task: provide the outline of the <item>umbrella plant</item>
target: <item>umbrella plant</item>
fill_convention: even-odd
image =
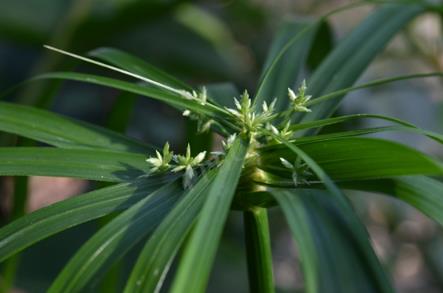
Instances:
[[[173,260],[178,260],[169,290],[176,293],[205,291],[214,258],[228,214],[232,209],[243,212],[250,292],[274,292],[271,250],[267,212],[271,208],[281,208],[297,245],[304,276],[306,292],[392,292],[393,288],[371,245],[367,231],[342,190],[349,189],[375,192],[399,198],[443,225],[443,203],[442,162],[413,148],[389,140],[367,137],[363,135],[388,131],[404,131],[423,135],[439,143],[443,142],[443,135],[424,130],[395,118],[371,114],[358,114],[330,117],[348,92],[399,80],[442,75],[434,73],[394,77],[353,86],[363,71],[394,35],[418,14],[439,9],[435,6],[408,3],[383,4],[329,52],[318,53],[318,38],[323,36],[325,25],[330,14],[316,21],[287,23],[275,39],[254,94],[232,90],[229,95],[207,87],[193,87],[169,75],[138,58],[116,49],[102,48],[91,52],[89,58],[48,46],[52,50],[134,78],[135,82],[97,75],[74,72],[53,72],[37,76],[32,80],[59,79],[96,84],[158,100],[178,109],[186,118],[198,121],[199,131],[216,133],[223,138],[223,145],[216,151],[199,153],[193,157],[189,145],[185,154],[174,154],[167,142],[159,149],[105,128],[68,118],[41,109],[0,101],[0,130],[44,143],[41,147],[0,147],[0,176],[54,176],[82,178],[111,184],[27,214],[0,229],[0,261],[4,261],[38,241],[77,225],[112,214],[117,214],[82,245],[53,282],[48,292],[81,292],[139,243],[143,245],[123,292],[156,292],[161,290]],[[385,126],[321,134],[322,127],[369,119],[384,121]],[[305,80],[296,77],[307,72]],[[309,64],[311,70],[302,71]]]

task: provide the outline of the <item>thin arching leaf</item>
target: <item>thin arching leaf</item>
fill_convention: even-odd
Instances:
[[[210,269],[213,262],[219,241],[237,185],[247,150],[248,144],[240,138],[237,138],[228,153],[207,195],[207,199],[204,204],[198,221],[186,247],[175,278],[173,284],[171,291],[175,293],[182,292],[204,292],[209,276]]]
[[[106,270],[117,260],[129,251],[135,245],[154,230],[172,208],[182,192],[181,183],[175,182],[164,186],[150,194],[146,194],[145,198],[141,200],[119,215],[96,233],[76,253],[55,280],[47,292],[53,293],[58,292],[82,292],[88,282],[98,274]]]
[[[423,176],[407,176],[405,177],[400,177],[377,180],[357,181],[344,184],[343,187],[346,188],[381,193],[395,197],[409,204],[425,214],[443,226],[443,213],[441,212],[443,209],[443,184],[441,181]]]
[[[332,140],[339,138],[358,136],[365,135],[391,131],[398,132],[406,132],[424,135],[433,140],[439,143],[443,143],[443,135],[439,134],[413,127],[406,127],[396,125],[398,126],[387,126],[366,128],[346,131],[329,133],[330,134],[324,134],[312,136],[307,136],[296,139],[298,143],[315,142],[321,141]]]
[[[324,60],[332,50],[335,42],[333,29],[325,17],[319,25],[317,32],[312,42],[311,49],[310,47],[309,53],[306,59],[306,64],[307,68],[311,71],[315,70]],[[347,9],[344,6],[343,9]]]
[[[210,185],[213,181],[216,170],[212,170],[203,176],[194,187],[186,193],[155,231],[149,239],[140,254],[130,276],[125,289],[126,293],[147,292],[158,292],[162,284],[171,262],[195,220],[199,214],[207,194]]]
[[[403,81],[403,80],[423,78],[438,77],[443,77],[443,72],[434,72],[430,73],[415,74],[398,76],[388,78],[380,79],[350,87],[325,94],[318,97],[310,101],[305,105],[310,106],[317,104],[330,100],[343,97],[347,93],[362,89],[369,88],[398,81]]]
[[[40,75],[33,78],[34,80],[43,79],[59,79],[79,81],[113,88],[141,95],[142,96],[152,98],[166,103],[180,110],[184,110],[187,109],[195,113],[203,115],[215,119],[219,118],[220,122],[227,111],[208,103],[204,105],[196,101],[184,98],[184,97],[178,94],[166,91],[162,89],[155,88],[116,79],[89,74],[69,72],[54,72]]]
[[[291,145],[296,146],[310,157],[335,180],[354,180],[384,178],[394,176],[426,174],[433,175],[439,175],[443,174],[443,167],[441,163],[431,157],[398,143],[385,140],[370,138],[348,138],[344,137],[331,140],[315,142],[302,142],[295,141]],[[260,167],[267,171],[281,175],[290,171],[282,165],[278,158],[282,157],[291,162],[295,162],[296,156],[292,151],[281,146],[265,148],[261,151],[262,159],[260,162]]]
[[[272,193],[281,207],[297,245],[305,280],[305,290],[310,293],[323,292],[394,292],[385,282],[381,283],[378,277],[382,270],[381,265],[374,266],[367,260],[365,253],[368,246],[362,246],[355,231],[355,227],[350,224],[351,220],[359,224],[359,219],[355,218],[345,209],[332,198],[330,194],[324,191],[296,189],[297,190],[273,190]],[[365,243],[370,244],[366,236]]]
[[[22,217],[0,229],[0,262],[12,255],[41,240],[52,235],[69,228],[103,216],[115,211],[123,210],[131,206],[168,181],[166,178],[153,177],[155,178],[144,178],[128,183],[124,183],[79,195],[38,210]]]
[[[270,102],[277,97],[276,109],[283,109],[286,105],[288,88],[292,88],[296,81],[299,73],[302,68],[310,46],[319,26],[319,23],[301,22],[290,21],[284,24],[274,40],[269,52],[258,87],[255,99],[259,105],[264,101]]]
[[[305,151],[283,139],[279,139],[283,144],[295,154],[300,157],[318,178],[325,187],[328,192],[327,199],[339,208],[342,215],[343,213],[343,222],[340,226],[346,225],[349,234],[354,241],[353,245],[359,248],[363,262],[366,266],[367,273],[371,277],[370,280],[371,285],[379,292],[393,292],[393,290],[388,279],[383,270],[376,255],[375,254],[369,241],[369,236],[364,226],[357,217],[352,207],[347,199],[325,170],[308,154]],[[311,284],[307,291],[313,292],[317,292],[316,282],[318,277],[314,274],[308,282]],[[345,266],[352,271],[352,267]],[[308,273],[308,267],[304,270]]]
[[[114,182],[119,182],[131,180],[150,172],[150,168],[146,161],[146,156],[133,153],[98,150],[73,150],[43,147],[16,147],[6,148],[0,148],[0,175],[13,176],[45,176],[72,177],[92,180]]]
[[[73,149],[105,149],[119,151],[126,151],[146,153],[152,151],[152,147],[149,146],[107,129],[83,122],[64,117],[51,112],[31,107],[10,103],[0,102],[0,130],[29,138],[44,143],[62,148]]]
[[[326,93],[331,92],[351,86],[363,72],[378,53],[383,50],[390,39],[408,22],[425,9],[424,5],[408,3],[385,4],[365,20],[348,36],[342,41],[337,46],[317,69],[308,81],[308,91],[314,98]],[[324,118],[332,114],[340,101],[340,99],[335,99],[317,105],[312,108],[313,112],[308,115],[303,115],[303,121],[310,121]]]
[[[154,66],[139,58],[117,49],[113,48],[99,48],[90,52],[89,55],[97,58],[107,62],[111,64],[131,72],[138,74],[168,85],[178,88],[190,91],[192,87]]]

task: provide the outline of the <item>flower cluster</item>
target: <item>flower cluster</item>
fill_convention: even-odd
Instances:
[[[265,125],[269,123],[277,116],[274,112],[276,101],[276,99],[268,105],[266,101],[262,104],[262,112],[255,112],[255,106],[252,102],[247,91],[245,91],[241,96],[241,100],[239,101],[234,97],[234,101],[236,109],[226,108],[226,110],[232,114],[237,122],[241,128],[241,132],[248,135],[252,138],[257,134],[265,127]]]
[[[145,161],[152,167],[151,172],[162,172],[167,171],[170,167],[170,163],[173,158],[173,152],[170,151],[170,147],[168,142],[167,141],[163,148],[162,154],[160,154],[160,152],[156,150],[156,157],[150,157]]]
[[[304,80],[296,93],[292,89],[288,88],[288,95],[290,102],[290,106],[286,111],[279,113],[275,113],[276,98],[269,104],[265,101],[261,106],[261,111],[257,111],[255,103],[253,103],[247,91],[244,91],[239,100],[234,97],[235,108],[224,108],[230,113],[235,125],[239,127],[238,132],[231,135],[223,142],[223,151],[211,153],[217,158],[224,156],[231,146],[237,135],[240,134],[249,137],[251,145],[259,145],[263,142],[277,139],[289,140],[293,138],[294,134],[291,128],[291,119],[293,114],[297,112],[312,112],[307,106],[311,96],[306,95],[306,84]],[[176,172],[184,171],[183,178],[183,184],[185,188],[189,187],[196,177],[194,168],[202,165],[206,156],[206,152],[201,152],[195,157],[191,157],[191,150],[188,143],[185,155],[175,155],[170,151],[168,142],[166,143],[162,153],[156,150],[156,156],[148,158],[147,161],[152,167],[151,172],[163,172],[167,171]],[[293,164],[283,158],[279,158],[285,168],[292,170],[292,177],[293,181],[296,186],[302,183],[307,183],[305,177],[311,175],[306,165],[297,161]],[[201,91],[181,91],[183,98],[195,101],[202,105],[206,105],[208,101],[206,88],[203,87]],[[199,131],[207,131],[214,122],[201,114],[193,113],[189,110],[184,110],[183,115],[199,121]],[[253,146],[247,156],[254,155],[254,147]],[[273,124],[277,119],[278,117],[279,123],[277,126]]]
[[[299,157],[293,164],[283,158],[279,158],[283,166],[288,169],[292,171],[292,179],[295,187],[296,187],[301,184],[309,184],[308,180],[306,178],[313,175],[306,163],[302,163]]]
[[[197,126],[199,134],[208,131],[214,122],[212,119],[208,119],[205,117],[199,114],[193,113],[188,109],[187,109],[183,111],[182,115],[186,117],[188,117],[199,122]],[[194,89],[192,92],[186,91],[182,91],[182,95],[185,99],[197,101],[198,103],[205,106],[208,100],[207,95],[207,91],[206,87],[202,87],[201,91],[197,92]]]
[[[298,90],[298,92],[296,95],[292,89],[288,88],[288,95],[291,102],[291,107],[293,111],[298,112],[311,112],[311,111],[308,107],[307,109],[307,104],[311,98],[311,96],[310,95],[306,95],[306,88],[307,90],[306,82],[304,79],[301,85]]]
[[[200,152],[197,156],[193,157],[191,155],[191,149],[189,143],[185,155],[174,155],[172,151],[169,150],[169,145],[170,144],[166,143],[163,149],[163,154],[160,154],[160,152],[156,151],[156,157],[149,157],[146,161],[152,168],[150,173],[167,172],[165,171],[179,172],[184,170],[183,183],[184,188],[188,188],[192,183],[195,176],[194,168],[198,166],[202,163],[206,156],[206,151]]]

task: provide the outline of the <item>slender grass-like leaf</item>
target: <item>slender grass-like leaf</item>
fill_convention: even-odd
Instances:
[[[90,124],[65,117],[43,110],[31,107],[10,103],[0,102],[0,130],[29,138],[41,142],[62,148],[73,149],[105,149],[119,151],[126,151],[146,153],[152,151],[152,147],[149,146],[107,129]]]
[[[55,73],[50,73],[39,75],[33,78],[33,80],[46,79],[58,79],[71,80],[90,83],[100,85],[117,89],[141,95],[142,96],[152,98],[164,102],[181,110],[187,109],[195,113],[208,116],[215,119],[223,117],[227,113],[225,110],[208,103],[203,105],[196,101],[187,99],[180,95],[175,93],[168,92],[162,89],[155,88],[111,78],[88,74],[69,72],[53,72]]]
[[[397,143],[379,139],[369,138],[348,138],[344,137],[326,141],[312,142],[300,142],[296,141],[289,145],[300,149],[310,157],[326,172],[335,180],[356,180],[382,178],[394,176],[426,174],[433,175],[439,175],[443,174],[443,165],[438,161],[428,156],[413,149]],[[281,146],[264,148],[260,151],[262,158],[258,165],[267,171],[281,175],[289,170],[284,168],[279,160],[282,157],[291,162],[295,161],[296,157],[292,151]],[[286,176],[290,176],[288,172]]]
[[[343,216],[343,221],[342,225],[346,225],[351,237],[355,242],[352,244],[357,247],[366,267],[367,273],[371,280],[371,285],[379,292],[393,292],[391,285],[381,266],[369,241],[369,236],[364,226],[359,220],[349,202],[325,170],[308,154],[297,146],[294,145],[285,140],[280,138],[279,140],[289,149],[302,159],[307,164],[324,185],[329,194],[327,197],[329,201],[333,202],[340,209]],[[308,290],[311,292],[317,292],[316,288],[313,287]],[[352,270],[352,268],[345,267]]]
[[[335,44],[334,35],[333,29],[329,23],[326,17],[323,17],[320,23],[315,36],[312,42],[308,55],[306,59],[306,67],[311,71],[315,70],[319,66],[332,50]],[[343,10],[339,9],[337,12],[349,9],[354,6],[348,7],[344,6],[346,7],[342,7]],[[334,12],[331,13],[334,14]]]
[[[89,52],[89,56],[95,57],[123,69],[151,79],[176,88],[192,91],[192,87],[172,76],[154,66],[139,58],[117,49],[111,48],[99,48]]]
[[[53,51],[82,61],[88,63],[114,71],[131,77],[142,81],[150,85],[163,90],[163,91],[172,93],[177,94],[181,96],[187,93],[182,89],[178,89],[168,85],[161,83],[160,81],[154,80],[148,77],[132,72],[126,70],[121,68],[86,57],[54,47],[48,45],[44,45],[45,48]]]
[[[322,134],[313,136],[308,136],[302,137],[297,139],[297,143],[316,142],[320,141],[333,140],[338,138],[358,136],[369,134],[379,133],[384,132],[390,131],[401,132],[408,132],[417,134],[424,135],[433,140],[440,143],[443,143],[443,135],[427,131],[417,128],[413,127],[395,126],[383,126],[381,127],[376,127],[345,131],[326,134]]]
[[[234,195],[248,147],[248,145],[242,138],[237,138],[228,153],[210,188],[199,218],[187,244],[175,278],[171,292],[204,292],[208,279],[211,265],[214,259],[217,248],[229,209]]]
[[[128,181],[149,173],[150,169],[149,165],[145,161],[146,157],[140,154],[121,152],[98,150],[70,150],[54,148],[34,147],[16,147],[6,148],[0,148],[0,175],[15,176],[47,176],[70,177],[81,178],[91,180],[114,182]]]
[[[355,231],[355,223],[359,223],[359,219],[356,218],[333,199],[330,194],[324,191],[296,189],[297,190],[273,190],[272,193],[278,202],[285,216],[297,245],[305,280],[305,290],[310,293],[325,292],[393,292],[385,279],[380,283],[379,276],[383,270],[380,265],[375,266],[367,258],[367,251],[369,244],[367,236],[359,236]],[[367,245],[362,245],[359,237],[363,237]]]
[[[0,229],[0,262],[6,259],[10,256],[47,237],[69,228],[103,216],[112,212],[117,211],[124,210],[143,198],[148,194],[167,182],[167,178],[152,177],[154,178],[144,178],[128,183],[123,183],[109,187],[104,188],[77,196],[71,198],[41,209],[22,217]]]
[[[199,214],[205,200],[210,185],[213,181],[216,170],[212,170],[203,176],[194,187],[188,191],[167,216],[151,236],[141,252],[133,269],[125,289],[126,293],[147,292],[158,292],[160,289],[166,274],[169,269],[170,264],[195,220]]]
[[[357,181],[343,184],[343,188],[355,189],[386,194],[397,198],[409,204],[425,214],[443,226],[443,182],[423,176],[407,176],[405,177],[400,177],[377,180]]]
[[[317,97],[306,104],[307,106],[311,106],[317,104],[333,99],[341,97],[350,92],[362,89],[369,88],[398,81],[403,81],[403,80],[423,78],[438,77],[443,77],[443,72],[431,72],[433,73],[428,73],[405,75],[388,78],[375,80],[367,83],[360,84],[356,86],[343,89],[328,93],[324,95]]]
[[[288,88],[292,88],[295,83],[299,73],[302,68],[309,49],[319,26],[317,26],[309,22],[300,22],[288,21],[282,27],[275,38],[272,44],[267,57],[255,99],[259,106],[263,101],[272,102],[273,98],[277,98],[276,109],[285,109],[287,102],[287,94]]]
[[[55,280],[48,291],[50,293],[67,292],[82,292],[88,282],[98,274],[106,270],[118,259],[126,253],[143,238],[154,230],[172,208],[182,192],[181,183],[174,182],[164,186],[150,194],[146,194],[145,198],[140,201],[119,215],[90,238],[76,253]]]
[[[314,73],[308,81],[308,92],[315,97],[317,97],[324,93],[333,92],[351,86],[358,78],[372,60],[386,45],[389,40],[408,22],[425,9],[424,5],[408,3],[399,3],[395,4],[386,4],[375,12],[364,21],[345,39],[341,41]],[[332,114],[341,100],[338,98],[312,107],[313,112],[308,115],[303,115],[303,121],[310,121],[324,118]]]

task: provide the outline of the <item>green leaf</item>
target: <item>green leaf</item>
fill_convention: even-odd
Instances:
[[[441,134],[422,129],[414,125],[399,119],[381,115],[367,114],[354,114],[350,115],[342,116],[320,120],[292,125],[290,128],[293,132],[294,131],[305,129],[318,128],[325,126],[348,122],[358,119],[377,119],[392,122],[400,126],[377,127],[381,131],[401,131],[410,132],[426,136],[431,139],[440,143],[443,143],[443,135]],[[350,136],[354,132],[356,133],[361,132],[363,135],[366,130],[369,133],[373,133],[377,132],[377,128],[369,128],[367,129],[355,130],[338,133],[334,133],[330,134],[330,137],[346,136],[347,132]],[[308,139],[318,137],[327,137],[327,135],[318,135],[314,136],[307,136],[299,138],[299,140]]]
[[[205,174],[191,190],[189,190],[166,217],[149,239],[139,256],[125,288],[125,292],[131,293],[142,292],[158,292],[162,284],[171,263],[174,257],[200,212],[209,189],[210,184],[212,184],[216,170],[212,170]]]
[[[369,241],[369,236],[363,224],[360,222],[348,200],[334,182],[329,175],[311,156],[297,146],[283,139],[280,139],[285,146],[302,159],[324,185],[328,192],[326,198],[340,209],[339,213],[343,215],[343,221],[339,226],[347,226],[349,232],[352,237],[354,243],[352,245],[357,246],[367,268],[367,272],[371,277],[371,282],[378,292],[393,292],[390,283],[381,266],[375,254]],[[312,284],[308,290],[311,292],[318,292],[313,281],[308,281]],[[350,269],[346,265],[346,268],[352,270],[352,265]]]
[[[409,204],[425,214],[443,226],[443,182],[423,176],[406,176],[404,177],[400,177],[378,180],[358,181],[347,183],[343,185],[344,188],[355,189],[366,191],[383,193],[397,198]]]
[[[333,29],[324,17],[319,25],[317,32],[314,38],[306,60],[306,65],[311,71],[316,69],[323,61],[332,50],[334,46],[334,42]]]
[[[90,52],[89,55],[97,58],[116,66],[126,70],[165,84],[181,89],[192,91],[192,87],[172,76],[159,69],[143,60],[139,58],[117,49],[111,48],[99,48]]]
[[[240,138],[237,138],[228,153],[224,161],[217,174],[214,182],[211,186],[209,191],[200,216],[186,247],[170,292],[176,293],[181,292],[204,292],[209,276],[211,265],[214,259],[217,248],[229,210],[238,182],[247,150],[248,144]]]
[[[0,131],[16,134],[22,136],[45,143],[62,148],[73,149],[105,149],[119,151],[126,151],[147,153],[152,151],[152,147],[139,142],[112,131],[90,124],[65,117],[43,110],[11,103],[0,102]]]
[[[98,274],[106,270],[118,259],[126,253],[147,235],[151,233],[158,225],[172,208],[182,192],[181,185],[178,181],[164,186],[156,191],[148,195],[137,203],[122,213],[101,229],[81,247],[57,277],[48,291],[49,293],[62,292],[66,293],[71,292],[82,292],[90,280]]]
[[[377,127],[360,129],[340,132],[337,132],[312,136],[307,136],[297,139],[297,143],[316,142],[320,141],[333,140],[339,138],[358,136],[369,134],[384,132],[389,131],[403,132],[407,132],[424,135],[431,139],[440,143],[443,143],[443,135],[427,131],[417,128],[413,127],[393,126],[385,126],[381,127]]]
[[[90,83],[105,86],[141,95],[145,97],[149,97],[164,102],[181,110],[187,109],[195,113],[207,116],[211,118],[217,119],[222,123],[227,112],[224,110],[214,105],[208,103],[203,105],[193,100],[189,100],[180,95],[157,88],[147,86],[110,78],[95,75],[70,72],[53,72],[55,73],[50,73],[39,75],[33,78],[33,80],[46,79],[58,79],[71,80]]]
[[[146,162],[146,157],[140,154],[121,152],[98,150],[71,150],[41,147],[8,147],[0,148],[0,176],[47,176],[70,177],[81,178],[91,180],[114,182],[118,182],[131,180],[146,174],[150,171],[150,167]]]
[[[436,175],[443,174],[443,168],[441,163],[430,157],[413,149],[397,143],[380,139],[368,138],[339,138],[332,140],[313,142],[294,141],[291,145],[299,148],[315,161],[319,166],[335,180],[356,180],[382,178],[394,176],[422,174]],[[289,170],[284,168],[279,160],[282,157],[291,162],[295,161],[296,157],[293,152],[281,145],[260,149],[262,159],[259,166],[265,170],[280,175]]]
[[[305,290],[310,293],[325,292],[393,292],[384,276],[382,267],[377,263],[376,265],[368,258],[369,240],[367,235],[356,233],[354,223],[358,223],[362,227],[359,219],[342,206],[328,193],[323,191],[298,189],[294,190],[275,190],[271,191],[282,209],[296,242],[305,279]],[[363,240],[366,245],[362,245]]]
[[[296,22],[291,21],[284,24],[273,42],[268,55],[259,84],[255,99],[256,103],[260,105],[263,101],[272,102],[273,98],[277,98],[276,109],[283,109],[287,103],[287,99],[288,89],[293,87],[300,71],[303,65],[312,41],[316,33],[320,23]]]
[[[120,184],[79,195],[38,210],[22,217],[0,229],[0,262],[31,245],[43,239],[59,232],[94,219],[101,217],[115,211],[123,210],[129,207],[166,182],[166,178],[143,178],[133,182]]]
[[[403,4],[397,3],[395,4],[387,4],[383,6],[370,16],[363,22],[347,37],[342,41],[337,46],[314,73],[308,81],[308,91],[314,98],[319,96],[324,93],[332,92],[352,85],[378,53],[382,51],[390,39],[412,19],[418,14],[424,11],[424,5],[407,3]],[[303,121],[311,121],[320,119],[329,116],[335,111],[340,99],[335,99],[317,105],[312,108],[313,112],[303,116]]]
[[[347,93],[361,89],[369,88],[382,85],[384,84],[411,79],[425,78],[436,77],[443,77],[443,72],[432,72],[430,73],[426,73],[416,74],[397,76],[394,77],[375,80],[367,83],[359,84],[359,85],[342,89],[332,92],[326,94],[315,98],[316,99],[310,100],[307,104],[307,106],[310,106],[324,102],[329,100],[343,97]]]

